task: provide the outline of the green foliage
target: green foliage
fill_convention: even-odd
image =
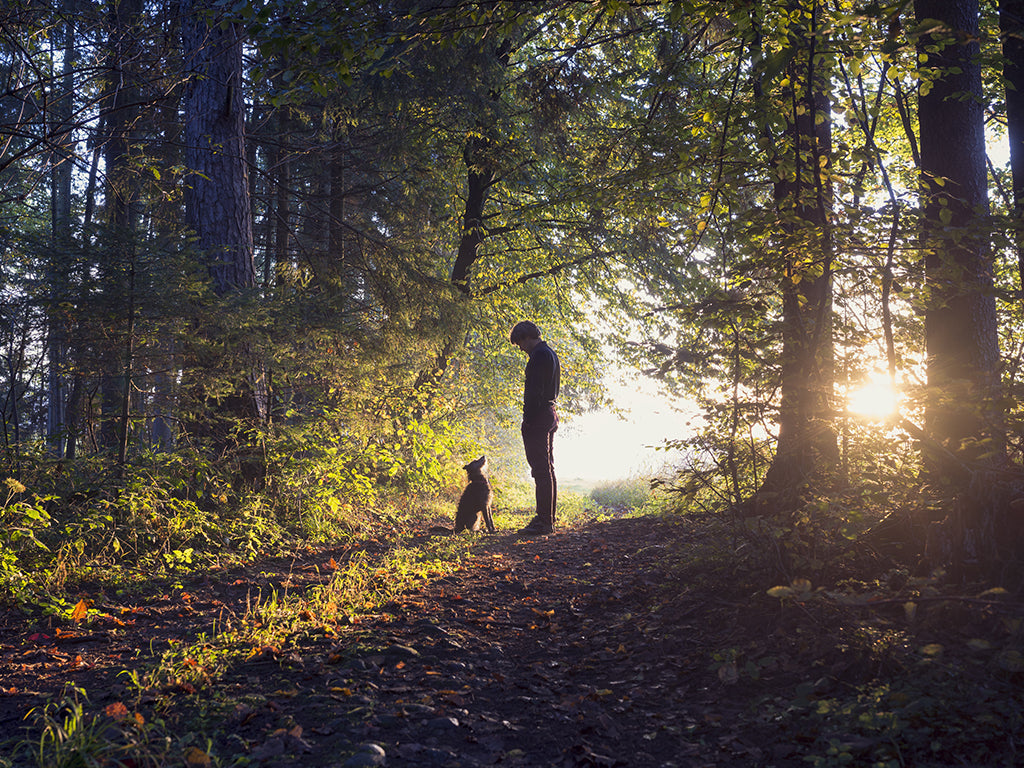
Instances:
[[[5,481],[6,496],[0,509],[0,579],[4,592],[19,599],[24,599],[33,580],[33,573],[42,555],[49,551],[46,545],[39,539],[39,534],[49,526],[51,519],[46,507],[49,499],[37,497],[27,500],[21,499],[28,491],[18,480],[8,477]]]
[[[651,496],[650,482],[642,478],[638,477],[600,484],[590,491],[589,497],[600,507],[607,510],[618,512],[623,512],[629,510],[640,510],[645,507]]]
[[[0,762],[0,765],[28,765],[27,760],[40,768],[88,768],[92,766],[136,766],[154,768],[166,765],[172,754],[179,755],[193,749],[196,736],[191,734],[182,740],[172,739],[161,720],[147,721],[138,711],[132,712],[121,702],[109,704],[103,712],[93,711],[84,690],[71,689],[61,697],[31,711],[27,718],[39,735],[34,743],[26,740],[13,740],[8,754],[12,762]]]

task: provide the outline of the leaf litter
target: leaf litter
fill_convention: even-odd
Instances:
[[[194,731],[205,738],[178,755],[179,765],[338,766],[564,766],[710,767],[827,765],[859,758],[884,759],[886,739],[914,740],[890,726],[854,733],[866,715],[830,691],[872,679],[858,672],[887,660],[850,658],[814,603],[788,609],[763,588],[755,595],[696,569],[684,553],[699,544],[700,530],[682,519],[628,518],[595,521],[534,540],[504,535],[482,536],[463,568],[398,595],[377,613],[351,617],[305,616],[322,623],[321,631],[293,632],[283,640],[253,646],[225,668],[166,687],[160,694],[130,688],[121,671],[140,671],[153,659],[141,650],[189,646],[227,616],[243,616],[255,580],[315,586],[332,577],[344,552],[313,552],[309,564],[257,563],[242,573],[213,573],[181,589],[123,608],[132,620],[115,622],[113,601],[99,601],[71,627],[26,624],[9,613],[0,624],[0,659],[6,672],[0,696],[0,728],[10,734],[25,726],[25,714],[70,682],[89,692],[91,707],[123,718],[149,704],[179,733]],[[932,666],[949,660],[922,640],[915,657]],[[1010,675],[1020,673],[1010,651],[991,648]],[[918,760],[917,765],[944,765],[937,738],[929,741],[935,761]],[[850,705],[850,718],[829,721],[826,710]],[[1009,713],[999,724],[1012,737],[1021,725]],[[987,641],[971,636],[972,653],[988,652]],[[784,598],[810,594],[793,586]],[[887,663],[908,663],[895,653]],[[184,665],[204,667],[189,655]]]

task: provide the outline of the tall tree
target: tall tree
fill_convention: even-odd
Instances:
[[[121,342],[105,346],[101,404],[102,416],[100,434],[104,448],[117,448],[120,461],[124,461],[129,429],[131,379],[133,362],[133,287],[136,250],[135,239],[139,215],[138,204],[138,178],[132,162],[133,143],[140,106],[138,86],[142,0],[123,0],[110,6],[107,12],[106,100],[104,108],[106,185],[104,189],[106,243],[101,259],[102,286],[108,323],[108,333]]]
[[[197,247],[207,262],[216,294],[222,296],[234,290],[254,286],[253,233],[245,148],[245,114],[242,48],[244,31],[239,22],[219,17],[219,4],[208,0],[185,0],[182,4],[182,30],[187,69],[190,75],[185,114],[186,163],[192,174],[188,181],[186,195],[187,219],[197,237]]]
[[[832,250],[831,113],[831,54],[828,47],[826,10],[818,0],[800,0],[787,3],[786,56],[789,60],[779,105],[787,125],[776,141],[772,164],[775,172],[774,199],[779,218],[778,258],[782,267],[782,350],[780,362],[781,387],[776,455],[759,492],[790,495],[806,484],[820,484],[822,477],[835,470],[838,451],[832,415],[834,360],[832,333]]]
[[[63,456],[66,436],[66,385],[67,327],[66,308],[69,296],[67,263],[73,245],[71,212],[74,141],[72,120],[76,58],[75,35],[76,0],[64,0],[61,6],[62,22],[60,30],[63,44],[61,80],[53,109],[52,128],[54,151],[51,182],[52,246],[48,279],[50,293],[47,343],[48,355],[47,437],[53,451]]]
[[[1013,196],[1013,231],[1018,261],[1017,265],[1020,284],[1024,290],[1024,0],[999,0],[999,12],[1003,51],[1007,130],[1009,143],[1009,155]]]
[[[987,236],[986,221],[988,210],[986,153],[981,69],[979,61],[979,0],[916,0],[915,9],[920,35],[917,43],[922,79],[918,108],[921,167],[922,224],[921,243],[924,253],[926,298],[927,398],[925,405],[925,431],[963,459],[975,460],[1001,454],[1002,415],[998,397],[1000,389],[996,307],[993,290],[993,259]],[[954,477],[961,485],[969,480],[940,457],[925,453],[930,469],[936,477]]]
[[[185,163],[191,174],[186,181],[186,219],[196,238],[196,249],[207,267],[216,297],[224,298],[255,285],[254,240],[245,138],[245,107],[243,83],[243,28],[238,21],[225,16],[220,4],[206,0],[185,0],[182,4],[182,34],[186,68],[189,78],[185,106]],[[233,349],[219,349],[220,363],[227,365],[228,388],[206,399],[223,416],[254,416],[258,404],[252,393],[255,380],[249,347],[243,341]],[[214,338],[205,340],[216,347],[226,343],[225,339]],[[214,439],[222,441],[225,433],[216,429]],[[198,381],[200,387],[206,389],[208,381]],[[225,331],[209,331],[216,336]]]

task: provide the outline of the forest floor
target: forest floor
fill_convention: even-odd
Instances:
[[[351,617],[340,630],[293,632],[278,644],[253,647],[216,673],[150,690],[137,682],[166,648],[202,648],[202,638],[246,613],[256,589],[307,590],[324,581],[343,552],[317,551],[298,559],[263,561],[241,570],[214,572],[112,611],[113,597],[99,616],[78,626],[28,625],[23,615],[6,613],[0,627],[0,737],[39,726],[43,702],[58,699],[69,683],[88,693],[87,709],[107,724],[91,731],[93,741],[150,741],[119,764],[114,746],[96,765],[413,766],[624,766],[645,767],[1021,765],[1021,664],[999,663],[1013,643],[1003,615],[973,609],[911,631],[901,627],[904,603],[864,621],[864,612],[781,601],[749,586],[728,557],[717,557],[700,524],[652,516],[593,520],[540,538],[521,538],[510,532],[480,536],[460,570],[409,590],[374,614]],[[181,664],[197,666],[214,662],[185,655]],[[37,732],[24,738],[23,745],[41,744]]]

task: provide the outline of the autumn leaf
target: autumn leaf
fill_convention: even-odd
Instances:
[[[71,613],[70,618],[77,623],[87,618],[90,602],[83,598],[75,605]]]
[[[107,706],[104,711],[106,715],[117,720],[123,719],[129,716],[129,712],[126,706],[121,702],[115,702]]]
[[[200,748],[193,746],[187,749],[184,755],[184,764],[190,768],[201,768],[212,764],[209,756]]]
[[[326,567],[332,570],[338,570],[338,564],[332,556],[326,565]]]

